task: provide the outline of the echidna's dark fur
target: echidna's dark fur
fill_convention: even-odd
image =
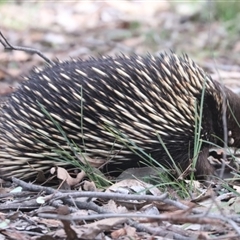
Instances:
[[[42,70],[36,69],[27,80],[15,93],[11,95],[2,108],[0,114],[0,161],[1,177],[8,177],[13,176],[25,178],[32,176],[35,172],[30,170],[30,166],[35,169],[44,170],[49,169],[49,165],[53,163],[52,157],[54,157],[59,146],[71,153],[68,144],[51,119],[41,110],[41,105],[49,112],[53,119],[58,122],[70,140],[80,147],[83,153],[94,161],[110,160],[106,168],[110,171],[139,166],[142,159],[135,153],[128,149],[122,141],[114,136],[108,128],[122,133],[158,162],[163,163],[167,165],[171,163],[159,140],[160,136],[176,164],[184,169],[188,166],[193,155],[196,108],[200,103],[204,82],[206,87],[205,92],[201,137],[204,140],[216,143],[222,143],[215,138],[223,139],[222,107],[225,94],[231,111],[227,109],[228,139],[232,146],[239,147],[240,143],[240,136],[237,124],[230,111],[240,123],[239,105],[239,97],[232,92],[213,80],[187,56],[180,58],[173,54],[162,54],[158,57],[150,56],[140,57],[140,56],[92,59],[85,61],[79,60],[60,63],[55,64]],[[198,174],[211,174],[213,170],[207,159],[209,145],[203,142],[196,168]]]

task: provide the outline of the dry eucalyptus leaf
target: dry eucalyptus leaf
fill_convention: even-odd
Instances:
[[[71,228],[77,235],[78,238],[82,239],[96,239],[96,238],[99,234],[107,231],[111,231],[112,228],[120,224],[122,224],[126,223],[127,219],[119,218],[107,218],[109,219],[105,219],[101,220],[91,223],[79,226],[80,225],[72,225]],[[62,228],[55,232],[54,236],[62,239],[66,233]]]
[[[64,229],[67,236],[67,240],[74,240],[78,239],[78,237],[75,231],[71,228],[70,223],[69,221],[63,220],[62,219],[63,226],[64,224]]]
[[[69,186],[73,186],[79,183],[82,179],[85,173],[81,172],[78,174],[76,178],[72,178],[67,171],[67,170],[62,167],[55,167],[50,170],[50,171],[53,175],[54,174],[56,170],[57,176],[57,178],[63,181],[64,182],[66,182]]]
[[[102,232],[111,230],[114,226],[125,223],[128,219],[126,218],[107,218],[109,219],[105,219],[97,221],[96,222],[84,225],[84,229],[81,235],[82,238],[87,239],[95,239],[98,234]]]
[[[117,205],[115,201],[111,199],[112,200],[107,201],[109,202],[103,206],[104,209],[110,212],[115,213],[119,213],[117,214],[123,213],[127,213],[128,211],[126,207],[119,205]]]
[[[83,188],[85,191],[97,191],[97,189],[95,183],[91,181],[92,182],[88,181],[84,181]]]
[[[125,179],[110,186],[106,191],[107,192],[118,192],[127,194],[128,193],[138,193],[143,195],[147,193],[145,192],[150,192],[152,195],[157,196],[161,195],[162,193],[158,188],[150,184],[144,182],[140,180],[134,179]]]
[[[64,205],[65,206],[59,206],[57,210],[57,214],[62,215],[66,215],[70,214],[70,211],[68,206]]]

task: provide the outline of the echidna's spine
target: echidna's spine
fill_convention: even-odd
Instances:
[[[205,87],[201,135],[202,140],[220,143],[217,139],[223,139],[222,108],[225,94],[227,104],[231,107],[231,111],[227,110],[228,131],[232,145],[238,148],[240,135],[235,119],[240,120],[239,111],[239,100],[238,96],[211,79],[205,72],[186,56],[178,57],[174,54],[162,54],[157,57],[149,55],[145,57],[140,56],[92,59],[85,61],[79,60],[57,63],[41,70],[36,69],[15,93],[11,95],[2,108],[0,114],[0,160],[1,176],[5,177],[14,176],[27,178],[36,173],[29,168],[46,171],[50,164],[57,163],[51,158],[58,157],[56,149],[62,148],[72,154],[69,144],[56,126],[56,122],[60,125],[70,142],[74,142],[85,156],[97,165],[109,160],[105,170],[112,171],[140,166],[142,160],[139,156],[142,150],[158,162],[167,166],[172,166],[171,161],[159,141],[160,137],[177,165],[185,170],[193,156],[195,129],[196,107],[200,105],[204,85]],[[209,144],[203,142],[197,165],[197,174],[207,174],[212,173],[212,168],[207,159]],[[127,141],[134,142],[134,151],[125,146]],[[51,117],[44,113],[42,107],[48,112]],[[66,164],[61,161],[56,164]],[[231,115],[232,110],[235,116]]]

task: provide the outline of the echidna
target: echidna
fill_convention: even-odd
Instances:
[[[203,141],[196,166],[196,176],[213,174],[213,169],[207,159],[210,146],[209,142],[222,145],[224,137],[223,118],[223,104],[226,99],[226,116],[227,122],[228,144],[235,148],[240,146],[240,132],[238,126],[240,119],[240,99],[236,94],[212,79],[186,55],[179,57],[172,53],[163,53],[156,57],[151,55],[143,57],[136,55],[130,57],[122,56],[83,60],[73,60],[55,63],[41,70],[36,68],[19,89],[8,98],[0,112],[0,162],[1,176],[6,178],[12,176],[23,178],[31,177],[35,172],[29,168],[46,171],[51,164],[64,164],[60,162],[54,162],[53,157],[57,157],[57,149],[61,148],[73,154],[69,142],[81,149],[81,153],[94,161],[102,160],[109,161],[104,169],[110,172],[143,165],[142,151],[152,158],[168,167],[172,165],[166,147],[177,166],[184,170],[188,167],[193,157],[196,120],[200,105],[202,96],[204,96],[202,119],[201,137]],[[162,138],[165,148],[160,142]],[[59,131],[58,124],[63,131]]]

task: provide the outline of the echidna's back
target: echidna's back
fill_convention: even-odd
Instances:
[[[53,157],[57,157],[57,149],[64,149],[73,154],[64,134],[81,149],[83,154],[89,157],[94,161],[110,161],[106,168],[110,171],[139,166],[142,160],[139,154],[142,150],[158,162],[172,164],[159,140],[161,138],[177,164],[186,167],[192,155],[196,107],[201,98],[203,85],[206,86],[206,96],[210,95],[214,88],[214,83],[190,60],[186,57],[180,58],[173,54],[164,54],[157,57],[150,56],[144,57],[134,56],[129,58],[125,57],[93,59],[86,61],[79,60],[59,63],[41,70],[36,69],[25,83],[10,97],[1,110],[0,121],[0,164],[3,176],[28,177],[35,173],[29,170],[29,165],[35,169],[44,170],[49,169],[49,165],[54,163]],[[202,120],[207,122],[206,133],[210,134],[212,130],[212,116]],[[215,114],[206,105],[205,112],[211,115]],[[59,126],[63,129],[64,133],[60,131]]]

